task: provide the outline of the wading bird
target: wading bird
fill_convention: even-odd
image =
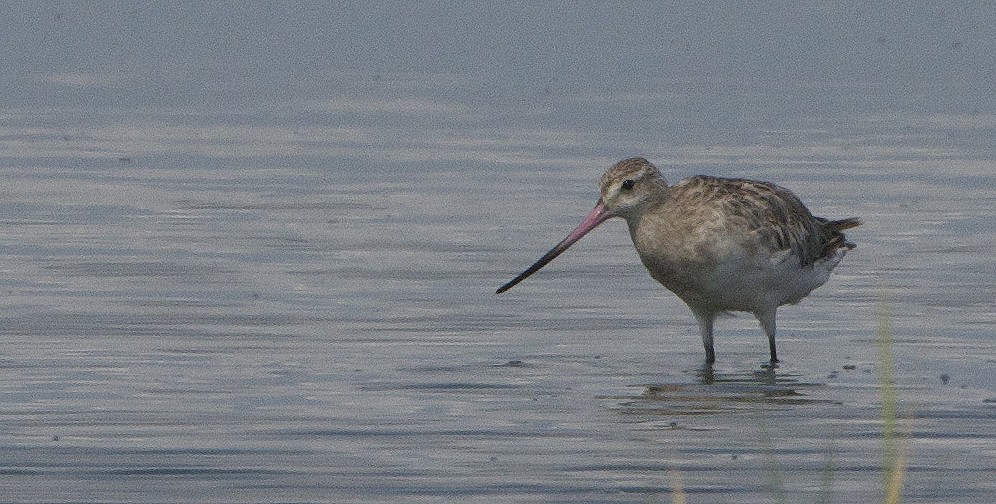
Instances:
[[[745,179],[692,176],[670,186],[655,166],[644,158],[630,158],[618,162],[601,176],[600,199],[578,227],[530,267],[496,291],[501,294],[536,272],[605,220],[614,217],[625,218],[634,246],[650,275],[686,303],[697,319],[708,363],[714,363],[713,326],[717,314],[732,311],[751,312],[758,320],[768,339],[771,363],[778,362],[775,339],[777,307],[786,304],[795,304],[828,280],[831,271],[855,245],[847,240],[842,231],[861,225],[858,218],[831,220],[814,216],[792,192],[775,184]]]

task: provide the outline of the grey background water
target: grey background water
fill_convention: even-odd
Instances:
[[[0,500],[9,502],[667,502],[680,483],[689,502],[868,502],[882,499],[883,452],[877,327],[885,316],[892,323],[901,430],[909,435],[904,502],[990,502],[996,487],[996,364],[994,263],[996,204],[996,12],[986,3],[805,3],[687,6],[682,3],[362,3],[31,3],[0,6],[0,223]],[[770,179],[794,190],[819,215],[865,219],[851,236],[858,244],[824,288],[780,314],[780,368],[764,370],[765,341],[750,316],[719,321],[716,367],[705,369],[693,319],[683,305],[644,274],[621,223],[609,223],[515,290],[497,298],[492,292],[566,234],[595,202],[597,177],[613,160],[647,155],[673,180],[697,173]]]

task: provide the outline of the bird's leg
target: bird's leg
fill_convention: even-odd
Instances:
[[[771,309],[760,312],[756,312],[755,315],[758,320],[768,339],[770,354],[770,363],[778,363],[775,338],[776,328],[776,308]]]
[[[692,310],[698,322],[701,336],[706,355],[706,363],[711,364],[715,362],[715,354],[713,340],[713,325],[715,313],[707,311]]]

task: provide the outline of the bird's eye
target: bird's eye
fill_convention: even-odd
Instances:
[[[633,179],[626,179],[621,185],[621,189],[624,190],[631,190],[634,186],[636,181]]]

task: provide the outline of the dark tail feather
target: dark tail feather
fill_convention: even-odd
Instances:
[[[848,241],[842,231],[856,227],[862,224],[861,220],[857,216],[843,219],[828,221],[823,226],[828,232],[830,239],[830,248],[846,247],[851,250],[857,246],[853,243]]]
[[[861,220],[856,217],[851,217],[843,219],[830,221],[826,223],[826,226],[838,232],[856,227],[862,224]]]

